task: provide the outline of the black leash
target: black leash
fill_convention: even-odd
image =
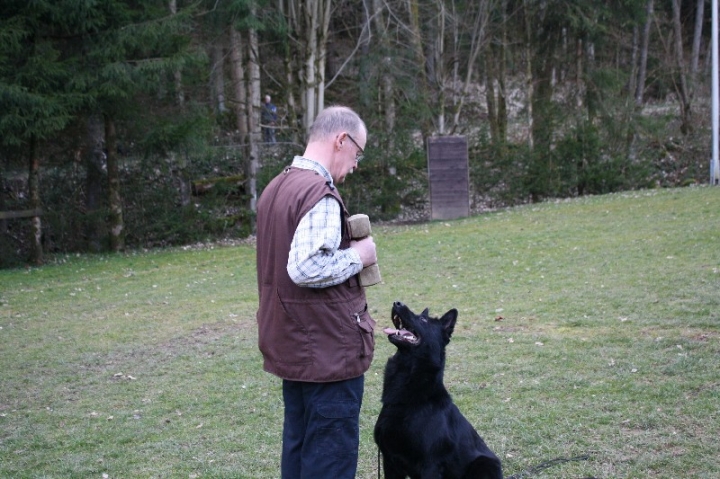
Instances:
[[[546,461],[538,465],[506,478],[507,479],[522,479],[538,473],[539,472],[559,464],[570,462],[575,462],[586,461],[591,458],[591,454],[583,454],[581,455],[575,456],[568,458],[557,458]],[[381,479],[381,452],[378,447],[377,462],[378,460],[378,479]],[[598,479],[593,476],[589,476],[582,479]]]
[[[521,479],[536,474],[541,471],[547,469],[556,465],[571,462],[587,461],[591,458],[590,454],[583,454],[581,455],[575,456],[568,458],[557,458],[546,461],[538,465],[506,478],[507,479]],[[583,479],[596,479],[592,475]]]
[[[377,456],[378,460],[378,479],[381,479],[381,452],[378,446],[377,450],[378,452]]]

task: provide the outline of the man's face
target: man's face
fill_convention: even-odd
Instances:
[[[356,135],[351,135],[346,132],[344,132],[339,135],[338,139],[342,147],[338,153],[337,160],[338,170],[338,177],[336,181],[340,183],[344,182],[346,176],[355,170],[364,153],[364,148],[366,141],[366,134],[362,131]]]

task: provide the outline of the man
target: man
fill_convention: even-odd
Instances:
[[[275,132],[275,127],[277,120],[277,109],[275,105],[271,103],[271,95],[265,95],[261,113],[261,122],[263,126],[262,130],[263,132],[263,141],[267,143],[276,143]]]
[[[263,355],[265,370],[283,379],[284,420],[281,469],[282,479],[354,479],[357,466],[359,439],[359,417],[364,385],[364,374],[370,366],[374,350],[373,330],[375,323],[369,314],[364,291],[357,278],[363,267],[376,263],[376,249],[372,236],[358,241],[351,240],[347,220],[349,216],[335,185],[343,182],[362,158],[367,137],[366,125],[354,111],[346,107],[337,106],[322,110],[312,125],[304,155],[295,157],[291,165],[269,183],[259,199],[257,210],[257,263],[259,302],[257,317],[259,332],[259,347]]]

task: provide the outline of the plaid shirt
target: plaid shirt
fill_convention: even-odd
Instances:
[[[294,235],[288,259],[287,271],[293,282],[300,286],[319,288],[327,287],[339,284],[361,271],[363,267],[359,254],[352,248],[339,250],[342,232],[340,203],[332,196],[325,196],[301,219]],[[321,164],[296,155],[291,166],[316,171],[328,180],[331,187],[334,187],[331,175]]]

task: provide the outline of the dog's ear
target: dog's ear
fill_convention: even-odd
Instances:
[[[421,316],[427,318],[429,318],[429,308],[425,308],[420,315]]]
[[[442,324],[444,329],[449,337],[451,337],[457,320],[458,313],[457,309],[453,308],[444,314],[440,320]]]

